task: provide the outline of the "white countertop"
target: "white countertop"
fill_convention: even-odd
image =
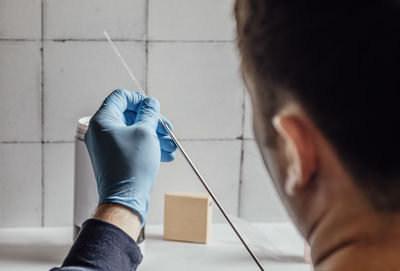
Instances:
[[[166,241],[162,240],[162,225],[152,225],[146,226],[146,232],[145,257],[139,269],[140,271],[167,270],[181,271],[194,270],[227,270],[231,271],[240,270],[259,270],[227,224],[214,224],[211,240],[207,245]],[[26,271],[47,270],[55,266],[59,266],[72,244],[72,228],[22,228],[18,229],[0,229],[0,270],[15,271]],[[262,262],[265,270],[276,271],[295,271],[312,270],[311,266],[303,262],[304,243],[290,223],[265,223],[263,224],[252,224],[242,225],[242,230],[255,252]],[[254,246],[254,239],[258,244]]]

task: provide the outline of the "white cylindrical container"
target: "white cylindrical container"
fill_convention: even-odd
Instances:
[[[75,172],[74,201],[74,234],[77,235],[84,221],[92,217],[97,206],[98,202],[98,196],[96,182],[88,152],[84,142],[84,138],[91,117],[89,116],[79,119],[76,132],[75,145]]]
[[[76,132],[75,145],[75,176],[74,199],[74,239],[77,236],[84,221],[92,217],[98,205],[98,195],[96,182],[88,152],[84,141],[84,137],[87,131],[91,116],[87,116],[79,119]],[[145,237],[144,226],[137,240],[137,242],[144,256]]]

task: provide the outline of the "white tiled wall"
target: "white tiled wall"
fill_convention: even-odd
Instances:
[[[241,146],[241,140],[213,140],[209,141],[193,140],[188,141],[183,141],[182,144],[193,160],[215,194],[220,200],[222,204],[230,214],[237,215],[239,208],[238,203],[239,195],[238,191],[239,187]],[[182,156],[178,155],[175,163],[166,164],[162,164],[155,187],[151,196],[150,208],[148,222],[159,223],[163,221],[163,208],[164,194],[170,191],[207,192],[201,184]],[[222,221],[223,219],[216,209],[213,216],[216,221]]]
[[[103,30],[106,30],[114,39],[145,40],[146,34],[146,0],[52,0],[45,0],[45,31],[44,35],[46,39],[72,39],[76,40],[99,39],[104,39]]]
[[[190,139],[232,139],[240,137],[242,133],[242,120],[243,88],[238,69],[238,57],[233,43],[221,43],[213,42],[209,43],[185,42],[149,42],[148,92],[160,100],[162,112],[175,123],[176,134],[181,138]]]
[[[71,41],[61,42],[45,41],[44,46],[44,128],[44,141],[73,141],[75,133],[76,120],[83,116],[92,114],[113,88],[129,88],[133,85],[129,77],[107,42],[103,41]],[[146,52],[144,42],[125,42],[115,42],[121,52],[127,59],[131,60],[132,66],[135,70],[137,78],[140,82],[144,83],[146,63]]]
[[[0,207],[0,222],[2,227],[11,227],[15,226],[19,227],[40,226],[42,218],[42,200],[41,196],[42,190],[42,174],[41,143],[32,143],[6,144],[4,143],[0,145]]]
[[[226,40],[230,41],[234,40],[234,29],[233,6],[234,0],[149,0],[149,16],[148,35],[150,40],[184,41],[191,40],[204,40],[215,41]]]
[[[43,178],[45,190],[44,193],[44,204],[43,208],[44,222],[44,226],[70,225],[73,212],[73,197],[71,196],[73,193],[73,182],[72,182],[74,174],[72,161],[74,156],[74,143],[46,143],[44,146],[44,167]]]
[[[0,0],[0,38],[25,39],[34,39],[36,40],[41,38],[41,0]]]
[[[244,110],[244,122],[243,135],[244,139],[254,139],[253,129],[252,108],[251,102],[249,94],[246,93],[245,97]]]
[[[243,158],[242,171],[241,198],[240,213],[241,217],[247,220],[252,221],[283,222],[289,220],[283,206],[280,201],[262,161],[258,148],[254,140],[244,140],[243,145]]]
[[[116,88],[133,88],[130,79],[102,35],[103,30],[107,30],[149,94],[160,99],[162,113],[172,121],[177,135],[229,213],[254,221],[282,221],[286,218],[263,168],[253,141],[250,109],[239,72],[238,54],[234,41],[233,0],[1,0],[0,8],[0,227],[25,226],[59,226],[72,225],[74,136],[77,118],[93,113],[107,94]],[[163,219],[163,195],[169,191],[204,191],[183,158],[178,154],[175,162],[162,165],[152,196],[148,222],[161,223]],[[214,220],[222,221],[221,215],[215,210]]]
[[[31,141],[38,142],[41,138],[41,70],[40,49],[40,43],[36,41],[28,41],[24,42],[16,41],[0,41],[0,63],[1,67],[0,78],[0,125],[1,129],[0,138],[2,142],[7,141],[11,142],[16,141]]]

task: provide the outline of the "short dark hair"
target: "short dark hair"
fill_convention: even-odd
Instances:
[[[397,98],[400,91],[400,2],[380,0],[370,1],[334,1],[308,0],[300,1],[278,0],[237,0],[235,6],[239,46],[242,57],[242,66],[255,78],[256,92],[269,92],[260,96],[271,97],[279,96],[281,89],[285,89],[299,101],[318,127],[333,146],[357,185],[363,189],[376,207],[381,210],[394,211],[400,209],[400,102]],[[264,112],[267,118],[271,118],[270,109]]]

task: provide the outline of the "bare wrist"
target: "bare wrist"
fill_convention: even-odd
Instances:
[[[120,228],[132,238],[136,241],[140,232],[142,223],[141,222],[138,215],[133,211],[127,207],[119,204],[111,203],[104,203],[99,205],[93,218],[99,219],[114,225]]]

